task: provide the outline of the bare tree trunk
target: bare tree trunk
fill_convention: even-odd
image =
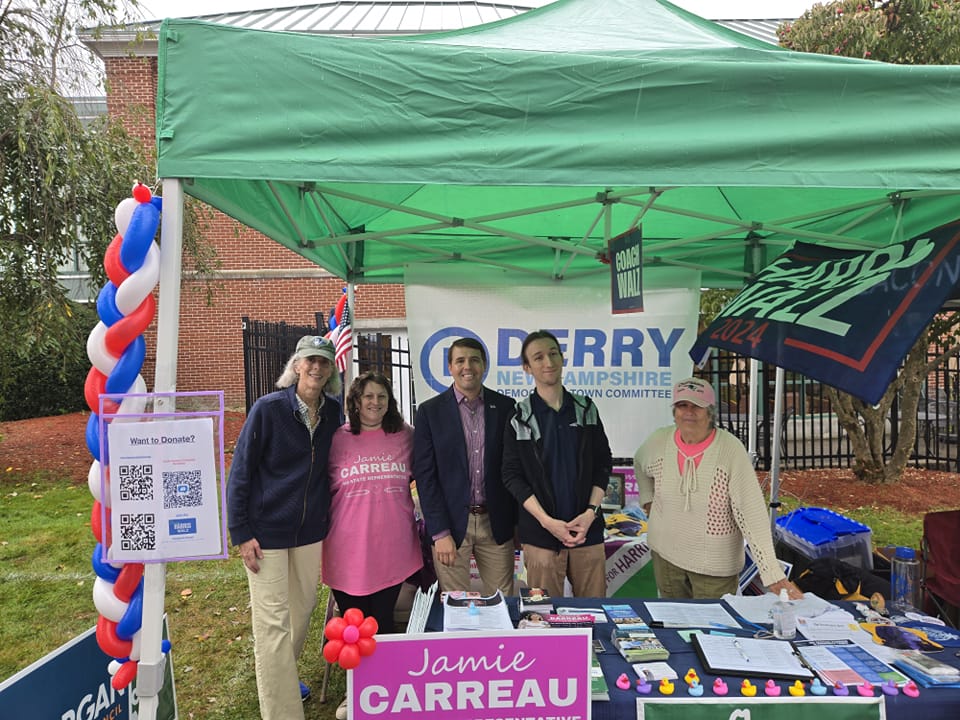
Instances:
[[[875,484],[892,483],[900,479],[915,447],[917,434],[917,413],[926,374],[946,362],[947,358],[957,353],[958,347],[954,346],[933,361],[927,362],[928,349],[944,331],[957,323],[956,314],[940,318],[923,332],[906,357],[899,375],[891,382],[876,408],[852,396],[828,386],[827,391],[842,427],[850,439],[854,455],[853,472],[858,479]],[[898,397],[899,422],[896,445],[889,449],[889,457],[885,457],[884,438],[885,428],[893,402]]]

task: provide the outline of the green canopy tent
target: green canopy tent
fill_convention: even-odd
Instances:
[[[407,263],[483,264],[508,270],[519,282],[527,274],[557,279],[608,272],[598,260],[609,237],[642,222],[645,271],[660,266],[696,267],[706,287],[736,287],[796,239],[867,249],[906,238],[955,218],[960,207],[960,67],[895,67],[866,61],[785,52],[729,31],[660,0],[560,0],[510,20],[443,35],[397,39],[357,39],[248,30],[186,20],[166,20],[160,30],[157,111],[157,157],[164,198],[155,392],[175,390],[183,191],[198,198],[352,283],[402,282]],[[161,618],[163,606],[163,567],[147,565],[144,618]],[[141,669],[160,666],[160,622],[144,622]],[[143,688],[140,717],[152,717],[154,698]]]
[[[360,39],[248,30],[188,20],[165,20],[160,33],[157,114],[159,176],[182,179],[184,190],[347,280],[361,283],[401,282],[407,262],[478,263],[556,278],[607,271],[597,260],[609,236],[642,222],[646,266],[671,265],[699,268],[706,287],[735,287],[797,238],[849,247],[873,247],[906,238],[959,214],[960,67],[912,67],[788,52],[722,28],[661,0],[561,0],[509,20],[447,34],[397,39]]]

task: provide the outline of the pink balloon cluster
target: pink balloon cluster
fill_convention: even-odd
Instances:
[[[84,386],[85,398],[91,413],[86,430],[87,446],[94,458],[88,474],[88,486],[94,498],[90,521],[96,544],[91,562],[97,576],[93,587],[93,599],[99,614],[96,636],[99,647],[114,659],[109,665],[112,686],[118,690],[125,688],[136,676],[140,652],[143,592],[143,565],[139,563],[114,564],[103,560],[113,543],[110,528],[110,496],[101,494],[101,471],[109,481],[109,464],[101,470],[100,394],[144,394],[147,387],[140,373],[145,355],[145,343],[142,334],[154,318],[156,305],[152,292],[159,279],[159,249],[153,239],[158,228],[161,203],[144,184],[136,183],[131,196],[117,205],[114,217],[118,232],[105,253],[104,266],[109,280],[96,299],[99,321],[88,337],[87,353],[92,365]],[[104,409],[112,414],[139,415],[145,407],[145,397],[127,397],[122,403],[104,402]]]

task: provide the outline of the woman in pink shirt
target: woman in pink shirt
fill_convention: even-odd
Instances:
[[[413,428],[404,421],[392,392],[391,382],[384,375],[368,372],[353,380],[345,401],[348,420],[334,435],[329,457],[331,500],[330,529],[322,547],[322,571],[324,583],[330,586],[341,613],[354,606],[377,620],[380,634],[394,632],[393,611],[403,582],[421,568],[423,563],[410,487],[411,480]]]

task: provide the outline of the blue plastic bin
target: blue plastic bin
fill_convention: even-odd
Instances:
[[[809,507],[796,509],[776,520],[775,532],[778,539],[812,560],[827,557],[835,558],[867,570],[873,569],[871,529],[867,526],[826,508]]]

